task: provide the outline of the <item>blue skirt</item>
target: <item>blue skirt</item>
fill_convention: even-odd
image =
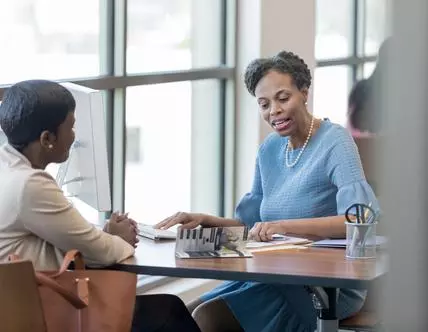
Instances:
[[[247,332],[274,332],[278,331],[301,332],[312,332],[316,330],[316,312],[313,305],[311,296],[303,286],[293,285],[264,284],[253,282],[245,282],[229,281],[222,284],[211,291],[201,296],[201,299],[205,302],[213,299],[220,298],[225,301],[243,328]],[[366,291],[360,291],[348,289],[342,289],[339,293],[337,309],[338,318],[341,319],[348,317],[359,311],[364,303]]]

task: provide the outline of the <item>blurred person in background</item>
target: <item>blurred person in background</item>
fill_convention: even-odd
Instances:
[[[381,92],[380,87],[381,82],[385,74],[388,61],[388,57],[391,53],[391,46],[392,40],[389,36],[381,45],[379,49],[376,66],[373,72],[369,78],[358,81],[353,87],[349,96],[348,105],[348,128],[351,132],[352,136],[357,138],[364,137],[371,137],[376,134],[381,130],[381,116],[376,96]]]

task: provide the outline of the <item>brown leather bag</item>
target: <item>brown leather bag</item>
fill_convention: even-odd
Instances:
[[[105,332],[117,332],[130,331],[132,322],[136,293],[136,275],[128,272],[105,270],[85,270],[85,265],[81,254],[75,250],[70,250],[66,255],[59,271],[50,271],[36,272],[36,278],[39,285],[39,290],[48,332]],[[68,266],[74,260],[75,270],[67,270]],[[10,256],[10,260],[19,260],[18,256]]]
[[[20,261],[18,262],[0,263],[0,331],[27,332],[46,332],[46,327],[40,297],[32,263],[29,261]]]

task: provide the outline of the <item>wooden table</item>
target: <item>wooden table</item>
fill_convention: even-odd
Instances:
[[[378,252],[377,259],[359,260],[350,260],[345,258],[345,253],[343,249],[310,248],[296,249],[255,253],[253,258],[222,258],[200,259],[181,259],[175,258],[175,242],[156,242],[146,239],[141,239],[134,257],[117,264],[112,268],[139,274],[180,277],[185,278],[203,278],[225,280],[256,281],[266,283],[278,283],[310,286],[315,295],[314,305],[317,310],[317,332],[333,332],[338,331],[338,323],[336,312],[337,293],[339,288],[346,288],[361,289],[368,288],[371,284],[387,273],[387,256],[385,252]]]
[[[341,288],[365,288],[372,282],[376,280],[387,272],[387,257],[385,253],[378,253],[377,259],[361,260],[349,260],[345,258],[344,250],[339,249],[309,248],[299,250],[295,249],[257,253],[251,258],[182,259],[175,258],[174,252],[175,242],[171,241],[165,242],[156,242],[142,238],[136,250],[136,256],[114,266],[115,268],[140,274],[189,278],[202,278],[226,280],[257,281],[267,283],[279,283]]]

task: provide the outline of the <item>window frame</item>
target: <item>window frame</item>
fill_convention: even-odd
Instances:
[[[364,64],[371,62],[375,62],[377,57],[376,55],[370,56],[364,54],[365,23],[366,13],[365,2],[368,0],[353,0],[352,21],[353,19],[352,38],[352,54],[347,57],[341,57],[322,60],[316,60],[316,67],[330,67],[344,65],[351,67],[351,87],[358,81],[357,80],[362,78],[362,68]]]
[[[126,87],[175,82],[211,79],[218,79],[221,83],[221,117],[222,125],[221,146],[222,154],[220,162],[222,185],[222,193],[226,191],[225,176],[225,169],[230,168],[225,166],[226,160],[226,154],[230,157],[230,148],[226,151],[226,145],[230,146],[231,132],[227,129],[234,126],[228,122],[235,120],[229,117],[226,110],[233,106],[233,90],[229,87],[234,84],[235,74],[235,60],[236,48],[235,44],[236,22],[236,1],[221,0],[222,11],[221,20],[221,57],[222,63],[214,67],[206,67],[183,70],[162,71],[153,73],[127,74],[126,69],[127,9],[127,0],[105,0],[104,6],[100,6],[101,23],[100,36],[101,43],[100,52],[101,72],[106,73],[105,75],[76,79],[60,79],[54,81],[61,82],[71,82],[88,87],[105,91],[106,126],[109,163],[109,168],[112,198],[112,210],[124,211],[124,196],[126,151],[125,114]],[[229,197],[231,193],[226,193],[219,198],[221,215],[225,214],[225,203],[223,197]],[[9,85],[0,85],[0,100]]]
[[[365,65],[373,63],[376,65],[377,58],[377,54],[367,54],[365,49],[366,35],[366,22],[368,15],[367,0],[352,0],[352,11],[351,15],[352,23],[352,49],[351,55],[344,57],[340,56],[327,59],[316,59],[316,68],[334,68],[338,66],[346,66],[349,68],[350,72],[348,84],[349,90],[346,97],[348,99],[353,88],[358,81],[368,78],[371,75],[365,75]],[[385,32],[385,39],[390,33],[391,28],[388,24],[388,16],[386,15],[384,24]],[[348,111],[347,107],[343,110],[346,121],[349,121],[348,116]],[[390,10],[387,0],[385,3],[385,11]],[[314,110],[317,108],[316,101],[314,98]],[[317,34],[316,30],[315,37]]]
[[[218,199],[220,216],[228,215],[233,204],[234,190],[234,128],[235,124],[234,107],[234,87],[235,83],[237,0],[221,0],[221,64],[217,66],[182,70],[135,74],[127,74],[126,67],[127,11],[127,0],[105,0],[100,8],[100,72],[106,74],[97,76],[78,79],[66,79],[54,80],[58,82],[71,82],[88,87],[105,91],[106,125],[110,183],[112,202],[112,211],[123,211],[125,199],[126,128],[126,109],[125,104],[127,87],[164,83],[189,81],[209,79],[215,79],[220,81],[221,128],[220,139],[221,152],[219,169],[221,173],[220,195]],[[159,286],[159,279],[173,282],[174,278],[162,277],[148,277],[146,283],[148,288]],[[0,102],[4,93],[10,85],[0,85]],[[111,212],[100,215],[100,219],[104,220],[110,216]]]

